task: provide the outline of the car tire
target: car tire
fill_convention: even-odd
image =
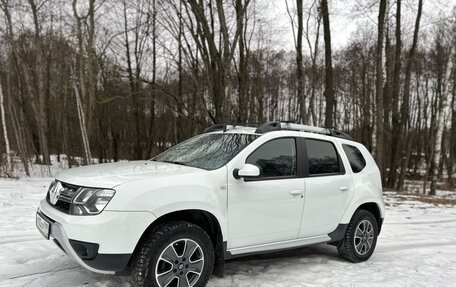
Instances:
[[[365,210],[357,210],[353,216],[348,226],[344,237],[338,245],[338,252],[341,257],[351,262],[355,263],[364,261],[370,258],[376,247],[378,232],[378,227],[376,219],[373,214]]]
[[[134,286],[141,287],[153,287],[178,286],[179,280],[188,280],[183,286],[191,286],[202,287],[206,285],[212,273],[214,264],[214,248],[211,240],[205,231],[198,226],[187,222],[172,222],[158,225],[142,242],[131,262],[130,267],[130,272]]]

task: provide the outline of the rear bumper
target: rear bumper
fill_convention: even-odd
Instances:
[[[378,224],[378,236],[380,234],[384,220],[384,218],[380,218]]]
[[[95,216],[74,216],[62,213],[51,206],[44,200],[41,202],[37,212],[51,222],[50,229],[50,237],[65,253],[82,266],[87,269],[94,272],[104,274],[113,274],[117,272],[125,270],[137,244],[143,233],[146,229],[156,218],[150,212],[122,212],[104,211],[100,214]]]

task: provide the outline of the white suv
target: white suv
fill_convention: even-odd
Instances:
[[[280,122],[271,122],[256,127],[221,125],[212,126],[202,134],[181,143],[150,160],[103,164],[72,169],[60,173],[52,183],[46,198],[40,202],[36,219],[38,229],[47,239],[51,239],[67,254],[84,267],[94,272],[110,274],[129,271],[136,286],[204,286],[212,274],[223,276],[225,259],[304,246],[319,243],[330,243],[336,246],[341,256],[352,262],[366,261],[373,253],[385,213],[380,173],[368,150],[345,134],[334,130]]]

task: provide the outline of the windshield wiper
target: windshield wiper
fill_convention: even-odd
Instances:
[[[178,161],[174,161],[164,160],[165,161],[160,161],[162,162],[176,164],[176,165],[189,166],[189,165],[183,162]]]

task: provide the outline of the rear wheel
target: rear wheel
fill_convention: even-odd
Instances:
[[[186,222],[175,222],[161,225],[147,238],[145,239],[141,248],[135,257],[131,265],[131,272],[134,285],[140,287],[182,287],[205,286],[212,272],[214,261],[214,254],[213,245],[209,237],[204,230],[197,226]]]
[[[354,263],[364,261],[370,258],[375,249],[378,235],[378,227],[377,222],[373,214],[365,210],[357,210],[353,216],[347,228],[344,238],[340,243],[338,247],[338,251],[341,257]]]

